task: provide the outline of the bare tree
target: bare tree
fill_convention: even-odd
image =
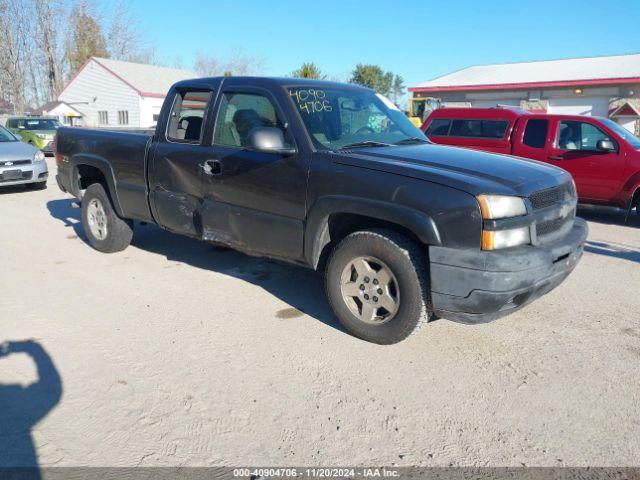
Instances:
[[[198,54],[194,63],[193,68],[197,74],[204,77],[217,76],[222,74],[224,70],[222,65],[220,61],[217,57],[211,56],[205,56]]]
[[[265,63],[263,58],[245,55],[240,49],[234,49],[226,58],[222,59],[214,55],[208,55],[198,54],[194,63],[193,69],[200,75],[205,76],[232,76],[259,75],[263,72]]]
[[[40,65],[44,68],[46,91],[44,96],[47,101],[50,101],[57,97],[63,85],[64,55],[62,38],[60,34],[61,27],[60,22],[63,17],[62,12],[62,4],[49,0],[35,0],[35,9],[37,25],[37,33],[35,36],[38,48],[38,57]],[[36,67],[32,65],[31,68]]]
[[[127,2],[119,1],[114,10],[114,13],[108,27],[107,44],[107,49],[111,58],[121,60],[145,63],[155,63],[155,54],[154,50],[144,39],[141,31],[139,27],[139,19],[132,12]]]
[[[154,49],[146,42],[137,18],[123,0],[107,15],[98,10],[95,4],[96,0],[0,0],[0,101],[11,104],[15,113],[23,113],[29,105],[36,106],[57,98],[65,82],[92,56],[110,57],[123,60],[156,63]],[[238,75],[260,70],[262,61],[237,53],[216,67],[212,62],[202,64],[201,68],[211,70],[218,74],[228,71]]]
[[[26,105],[25,76],[25,60],[28,54],[28,36],[26,31],[27,23],[27,15],[20,2],[15,0],[0,0],[0,49],[0,90],[4,99],[13,104],[14,110],[23,111]]]

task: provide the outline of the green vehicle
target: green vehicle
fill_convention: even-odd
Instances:
[[[6,128],[21,138],[22,141],[30,144],[47,154],[53,154],[52,145],[57,129],[63,125],[55,118],[49,117],[10,117],[6,122]]]

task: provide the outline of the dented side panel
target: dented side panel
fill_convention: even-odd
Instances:
[[[202,165],[209,155],[207,148],[198,145],[164,142],[160,142],[156,145],[149,170],[149,183],[151,194],[151,200],[157,221],[163,227],[171,231],[195,237],[202,237],[201,206]]]

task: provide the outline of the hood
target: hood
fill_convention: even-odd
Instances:
[[[58,132],[55,130],[31,130],[27,129],[25,130],[21,130],[21,132],[28,132],[34,135],[45,135],[49,137],[53,137]]]
[[[424,180],[452,187],[474,195],[485,194],[498,194],[526,196],[535,191],[554,186],[569,180],[571,176],[562,169],[537,161],[506,155],[493,154],[469,149],[430,144],[422,144],[410,146],[360,148],[337,153],[334,159],[337,163],[377,170]]]
[[[28,160],[33,160],[34,156],[38,149],[30,145],[19,141],[13,142],[0,142],[0,161],[4,162],[5,161]]]

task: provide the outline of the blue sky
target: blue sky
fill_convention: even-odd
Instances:
[[[631,53],[640,53],[640,0],[534,0],[524,1],[482,0],[362,1],[339,0],[309,1],[248,0],[240,1],[200,0],[132,0],[131,7],[140,20],[145,37],[155,48],[157,57],[170,64],[177,58],[189,69],[197,52],[223,57],[240,48],[246,55],[263,57],[265,75],[286,75],[305,61],[313,61],[329,76],[346,80],[356,63],[373,63],[401,75],[408,87],[470,65]]]

